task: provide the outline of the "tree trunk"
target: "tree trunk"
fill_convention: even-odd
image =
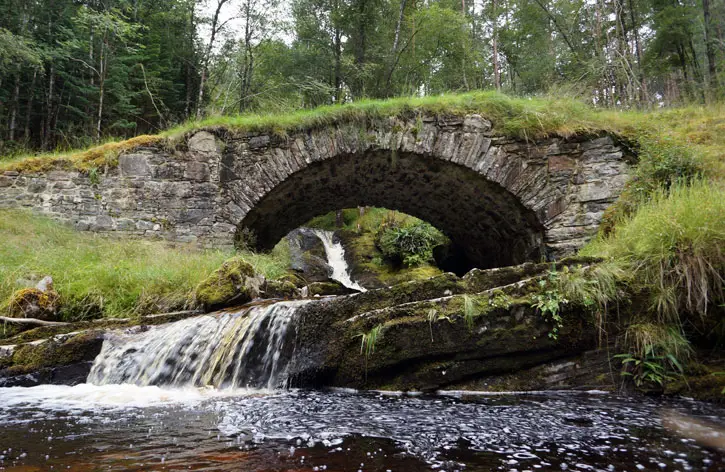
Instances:
[[[498,52],[498,43],[497,39],[498,31],[498,24],[497,5],[496,0],[492,0],[492,10],[491,14],[492,22],[492,38],[493,54],[494,76],[494,85],[497,91],[500,91],[501,87],[500,74],[500,70]]]
[[[407,0],[401,0],[398,20],[396,26],[393,44],[391,50],[391,58],[394,57],[397,52],[398,48],[401,28],[404,17],[404,12]]]
[[[244,60],[241,79],[240,100],[239,109],[241,113],[247,110],[249,106],[249,96],[251,88],[251,84],[254,62],[253,52],[251,43],[252,35],[250,20],[251,10],[249,0],[245,4],[245,21],[244,44]]]
[[[711,21],[710,0],[703,0],[704,33],[705,37],[706,54],[708,62],[708,85],[711,89],[710,94],[717,87],[717,78],[715,60],[715,51],[712,42]]]
[[[46,107],[45,130],[42,145],[43,149],[49,149],[49,146],[52,141],[53,128],[52,124],[54,101],[55,70],[55,65],[51,62],[48,75],[48,93],[46,99]]]
[[[33,70],[33,75],[30,87],[28,91],[28,97],[27,102],[24,129],[24,138],[27,144],[30,140],[30,123],[32,115],[34,94],[37,76],[38,72],[37,68]]]
[[[367,39],[366,32],[367,21],[366,23],[367,0],[358,0],[358,42],[356,50],[356,56],[355,60],[359,75],[356,79],[357,85],[357,94],[360,95],[364,94],[364,81],[362,74],[366,60],[366,43]]]
[[[640,102],[647,103],[649,102],[649,96],[647,82],[647,78],[645,74],[643,63],[643,57],[641,44],[639,36],[639,25],[636,18],[633,2],[633,0],[629,0],[629,4],[630,16],[635,43],[639,80],[641,89]]]
[[[184,118],[187,119],[191,118],[192,109],[193,85],[193,74],[194,68],[192,65],[191,60],[187,60],[185,72],[185,84],[186,90],[184,114]],[[189,19],[187,35],[187,42],[189,49],[186,54],[191,53],[188,57],[193,58],[194,42],[193,38],[195,28],[194,24],[195,14],[195,3],[190,3],[189,14]]]
[[[105,41],[101,43],[101,49],[99,55],[99,102],[97,114],[96,131],[95,129],[96,140],[100,142],[102,127],[102,119],[104,106],[105,92],[105,84],[107,64],[107,60],[105,48]]]
[[[204,88],[207,77],[208,69],[216,36],[221,28],[219,21],[220,14],[223,7],[230,0],[217,0],[217,6],[212,21],[211,30],[211,34],[205,55],[202,59],[202,68],[197,103],[196,118],[200,119],[202,115],[202,110],[204,94]]]
[[[337,24],[339,20],[338,16],[339,0],[335,0],[333,3],[333,10],[334,32],[333,45],[335,62],[334,67],[334,78],[335,98],[335,102],[339,104],[343,103],[342,90],[341,65],[342,45],[341,46],[342,34],[340,26]]]
[[[11,107],[9,125],[9,132],[8,139],[12,142],[15,138],[15,130],[17,121],[17,117],[19,105],[20,83],[20,72],[18,72],[15,77],[15,81],[11,103],[12,103]]]

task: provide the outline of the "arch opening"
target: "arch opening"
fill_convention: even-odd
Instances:
[[[465,267],[489,268],[512,265],[531,260],[539,260],[543,254],[544,229],[533,211],[526,208],[512,193],[470,169],[438,158],[416,154],[378,150],[359,155],[343,155],[313,163],[291,176],[264,195],[239,223],[240,230],[254,232],[257,249],[269,249],[290,231],[319,215],[340,209],[361,206],[381,207],[398,210],[426,221],[445,233],[452,240],[456,253],[439,255],[441,261],[446,261],[459,272]]]

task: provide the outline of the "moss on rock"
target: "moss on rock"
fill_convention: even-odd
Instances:
[[[264,298],[277,298],[288,299],[297,298],[299,295],[299,290],[295,284],[289,281],[279,280],[267,281],[264,288]]]
[[[45,291],[35,288],[24,288],[13,293],[10,297],[7,303],[9,317],[24,318],[34,318],[49,321],[54,321],[60,306],[60,297],[58,293],[51,289]]]
[[[357,292],[356,291],[348,288],[337,282],[331,281],[329,282],[315,282],[308,285],[308,296],[314,296],[345,295]]]
[[[91,361],[99,354],[103,340],[102,331],[90,331],[70,336],[63,339],[52,338],[42,342],[24,344],[15,349],[5,375],[18,375],[35,371],[44,368],[64,366],[87,361]]]
[[[236,304],[246,303],[259,296],[264,279],[256,274],[252,266],[238,256],[228,260],[218,269],[198,285],[195,291],[195,301],[207,311],[211,311]]]

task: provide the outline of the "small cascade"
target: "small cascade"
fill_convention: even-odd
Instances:
[[[226,388],[282,388],[288,384],[287,367],[293,359],[298,309],[308,301],[292,301],[252,307],[240,312],[206,315],[152,328],[140,333],[115,335],[105,340],[101,352],[97,357],[88,377],[88,383],[103,385],[111,384],[160,385],[179,387],[186,386]]]
[[[347,263],[345,259],[345,252],[342,243],[333,241],[334,232],[321,230],[317,229],[313,229],[314,234],[322,241],[330,267],[334,270],[330,278],[337,281],[348,288],[363,292],[368,291],[363,287],[352,280]]]

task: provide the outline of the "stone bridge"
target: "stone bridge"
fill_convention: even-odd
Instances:
[[[181,143],[139,148],[119,156],[119,165],[94,176],[71,170],[55,170],[42,174],[7,172],[0,176],[0,207],[27,207],[74,225],[79,229],[159,238],[216,247],[231,245],[236,231],[244,227],[254,230],[260,248],[272,247],[281,237],[313,217],[337,209],[366,205],[396,209],[426,220],[445,232],[478,267],[493,267],[567,255],[583,245],[596,231],[606,208],[618,197],[628,177],[629,160],[616,138],[603,133],[550,138],[527,141],[504,136],[486,119],[475,114],[462,117],[394,117],[362,123],[344,123],[295,132],[283,137],[272,134],[238,132],[224,128],[207,128],[188,133]]]

